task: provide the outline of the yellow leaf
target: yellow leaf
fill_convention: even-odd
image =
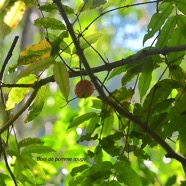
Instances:
[[[2,8],[5,2],[5,0],[1,0],[0,3],[0,10]]]
[[[19,23],[22,18],[25,11],[25,3],[21,1],[17,1],[17,3],[16,1],[12,7],[11,6],[10,12],[9,10],[4,18],[4,23],[10,27],[12,29]]]
[[[42,59],[50,57],[50,52],[51,54],[52,47],[49,42],[45,41],[47,40],[43,40],[39,43],[31,46],[26,47],[20,54],[18,61],[18,65],[26,65],[37,61]]]

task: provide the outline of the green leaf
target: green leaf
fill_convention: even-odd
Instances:
[[[179,102],[178,100],[175,106],[171,109],[167,117],[167,119],[169,122],[169,128],[171,124],[172,125],[176,127],[177,126],[178,126],[179,138],[178,136],[179,141],[179,145],[180,151],[185,157],[186,155],[186,140],[185,136],[186,128],[186,110],[185,106],[186,100],[186,94],[184,94],[182,98],[180,98]]]
[[[6,133],[8,132],[4,132],[5,133],[1,134],[1,137],[6,143],[7,139],[7,135],[8,135],[8,149],[13,152],[14,152],[14,154],[18,155],[19,153],[19,148],[17,142],[17,141],[14,135],[8,133],[8,134]]]
[[[12,156],[10,157],[16,156],[14,157],[19,157],[20,156],[19,152],[14,150],[8,149],[6,151],[7,155]]]
[[[165,99],[164,101],[157,103],[154,107],[154,111],[157,112],[161,113],[161,112],[165,111],[170,108],[175,100],[174,98],[169,98],[171,99]]]
[[[104,119],[103,124],[103,129],[102,130],[103,134],[107,135],[106,136],[110,134],[111,133],[114,122],[114,117],[115,116],[111,115],[110,116]]]
[[[81,49],[85,49],[89,47],[90,47],[90,45],[95,43],[102,35],[101,33],[95,33],[90,35],[80,39],[80,43]],[[77,53],[76,52],[76,48],[75,48],[72,50],[73,54]]]
[[[149,88],[151,82],[152,76],[153,67],[153,63],[149,61],[150,62],[144,63],[141,74],[139,79],[139,83],[138,85],[140,96],[140,97],[141,102],[146,93]]]
[[[35,0],[23,0],[23,2],[27,5],[25,6],[30,6],[28,7],[33,6],[39,5],[38,4],[36,0]]]
[[[103,155],[102,148],[99,144],[95,149],[94,155],[95,153],[94,160],[97,164],[101,164],[102,163],[102,159]]]
[[[3,37],[1,38],[5,38],[11,31],[11,28],[5,23],[2,21],[0,21],[1,25],[0,30],[0,35]],[[2,16],[2,14],[0,13],[1,18]]]
[[[25,170],[22,170],[22,175],[21,182],[24,183],[29,183],[31,185],[35,185],[36,184],[36,180],[31,170],[27,169],[23,169]]]
[[[173,80],[167,79],[160,81],[154,86],[146,97],[143,104],[143,113],[147,113],[150,114],[149,110],[150,111],[153,111],[154,108],[157,104],[162,102],[168,98],[168,97],[171,93],[172,89],[178,88],[182,86],[181,85],[179,82]],[[153,114],[152,112],[151,114]]]
[[[178,131],[179,133],[178,139],[179,143],[179,149],[180,153],[184,156],[186,156],[186,140],[185,136],[186,132],[186,128],[185,115],[182,121],[182,123],[180,123]],[[186,109],[185,112],[186,114]]]
[[[127,185],[128,186],[136,186],[134,185],[142,186],[142,185],[141,181],[139,177],[136,173],[131,167],[128,162],[120,161],[119,161],[115,163],[114,168],[115,169],[118,181]]]
[[[134,93],[134,90],[131,88],[128,89],[124,86],[119,89],[117,89],[110,93],[113,95],[109,97],[112,99],[113,99],[114,96],[114,100],[116,100],[121,104],[123,104],[129,101]]]
[[[58,10],[58,9],[55,3],[47,3],[45,4],[40,6],[39,9],[39,10],[47,12],[52,12],[54,10]]]
[[[21,157],[18,157],[15,162],[14,167],[14,172],[13,172],[17,180],[18,179],[19,180],[22,176],[22,170],[24,169],[25,163]]]
[[[85,170],[83,174],[86,178],[87,178],[89,179],[84,181],[88,183],[90,184],[91,182],[93,186],[94,184],[92,183],[99,183],[101,180],[101,183],[104,179],[105,180],[109,178],[111,174],[111,170],[113,166],[111,162],[107,161],[97,164],[92,165],[89,169]],[[90,177],[93,180],[89,180]]]
[[[9,110],[15,107],[15,104],[17,104],[22,101],[25,96],[30,90],[30,88],[12,88],[8,96],[8,99],[6,105],[6,110]],[[22,78],[18,80],[16,84],[31,84],[35,82],[36,80],[36,78],[34,74],[29,74],[31,75]]]
[[[22,159],[22,160],[24,163],[25,168],[23,169],[27,168],[31,171],[34,176],[35,177],[39,177],[40,179],[43,178],[45,179],[45,173],[42,167],[40,167],[42,166],[38,164],[37,161],[34,160],[30,155],[31,154],[23,154],[21,155]]]
[[[91,182],[92,184],[94,182],[93,178],[89,177],[85,177],[85,178],[81,184],[81,185],[85,186],[89,186]]]
[[[51,65],[55,64],[55,60],[51,57],[47,57],[49,58],[45,58],[29,65],[26,69],[21,71],[21,72],[18,76],[19,78],[22,77],[26,76],[32,73],[36,73],[44,71],[44,70],[49,68]]]
[[[104,138],[100,141],[101,146],[103,149],[105,151],[112,156],[118,156],[119,153],[120,155],[121,150],[122,149],[118,146],[113,145],[115,144],[115,140],[112,139],[108,136]]]
[[[69,186],[78,186],[80,183],[80,186],[85,178],[83,174],[82,176],[79,176],[74,178],[69,181]]]
[[[123,77],[121,81],[122,85],[122,86],[126,86],[126,85],[130,80],[131,82],[131,79],[135,77],[135,76],[139,74],[140,71],[141,73],[141,68],[142,70],[141,65],[140,63],[139,65],[135,65],[131,67],[129,68],[131,69],[127,69],[127,70]]]
[[[39,26],[43,28],[51,29],[56,30],[65,30],[66,28],[64,24],[60,21],[56,19],[52,18],[39,18],[34,21],[34,25]]]
[[[184,125],[185,127],[186,123],[186,114],[185,116],[186,110],[185,106],[186,98],[186,94],[184,94],[176,103],[174,107],[172,107],[167,115],[166,122],[167,120],[166,125],[165,123],[163,127],[164,129],[162,134],[163,136],[167,136],[169,137],[175,131],[179,130],[180,134],[180,138],[182,142],[183,141],[182,145],[184,146],[185,140],[184,133],[181,133],[185,131]],[[180,149],[182,152],[183,153],[186,155],[186,152],[184,148]]]
[[[86,177],[90,176],[94,178],[94,182],[95,181],[101,178],[109,176],[111,173],[111,169],[113,168],[113,164],[112,163],[108,161],[105,161],[99,164],[95,164],[93,165],[88,169],[84,172],[84,176],[88,176]]]
[[[60,89],[66,101],[68,101],[69,91],[70,93],[69,80],[69,74],[65,65],[66,64],[60,63],[62,62],[57,62],[54,66],[53,70],[54,76],[54,78]]]
[[[78,139],[80,140],[77,140],[77,143],[85,141],[89,141],[98,139],[98,134],[94,135],[92,138],[91,134],[92,135],[91,133],[87,133],[84,135],[80,135],[82,136]]]
[[[52,44],[52,48],[51,55],[53,56],[58,55],[60,50],[63,50],[61,51],[69,54],[71,54],[71,50],[69,46],[64,40],[64,38],[67,38],[68,37],[68,33],[67,31],[63,31],[58,37],[54,36],[55,38],[54,40],[53,38]]]
[[[62,41],[61,41],[59,45],[61,51],[67,53],[67,54],[71,54],[71,50],[69,46],[66,42]]]
[[[93,133],[97,126],[100,126],[98,124],[99,120],[99,116],[97,115],[96,115],[92,118],[91,118],[89,123],[86,129],[87,133]]]
[[[178,27],[172,32],[172,34],[171,38],[168,43],[168,46],[175,46],[184,45],[186,43],[186,39],[185,32],[186,30],[184,26],[186,24],[186,20],[185,16],[181,15],[177,16],[177,23]],[[167,58],[171,65],[179,65],[183,59],[185,54],[185,51],[181,51],[179,52],[175,52],[168,54],[167,53]]]
[[[149,63],[153,64],[155,66],[152,68],[156,69],[155,68],[159,67],[158,64],[159,63],[162,61],[159,55],[152,55],[150,56],[145,57],[142,59],[138,60],[134,63],[130,63],[126,65],[126,73],[124,73],[124,75],[121,81],[122,85],[122,86],[126,86],[127,84],[128,83],[143,70],[144,64]],[[151,49],[148,47],[145,48],[137,52],[135,55],[136,55],[140,54],[139,55],[147,50]],[[132,56],[128,57],[130,58],[134,57]]]
[[[92,103],[91,107],[95,109],[101,109],[102,107],[102,101],[101,100],[96,98],[93,98],[91,99]]]
[[[85,11],[97,8],[106,3],[108,1],[102,0],[90,0],[86,1],[88,0],[82,0],[84,1],[80,6],[79,10],[83,11],[87,10]]]
[[[71,172],[70,171],[70,175],[73,177],[77,175],[75,174],[82,172],[90,167],[89,165],[85,164],[74,168],[73,168]]]
[[[39,144],[43,144],[44,143],[41,139],[37,138],[32,138],[28,137],[30,138],[26,138],[20,141],[19,142],[18,144],[19,148],[28,146],[32,145],[36,144],[35,145]]]
[[[186,30],[185,26],[184,26],[186,23],[186,17],[184,15],[180,15],[178,16],[177,17],[177,23],[178,27],[180,30],[182,34],[183,38],[186,38],[185,34]],[[185,41],[180,41],[183,42]]]
[[[114,68],[110,74],[107,80],[108,80],[116,76],[121,74],[122,73],[126,71],[126,66],[122,66],[120,67]]]
[[[45,4],[40,6],[39,9],[42,11],[49,12],[56,11],[54,10],[58,11],[58,8],[55,3],[47,3]],[[72,8],[66,5],[62,5],[65,10],[66,13],[69,14],[73,14],[74,12]]]
[[[181,185],[179,186],[186,186],[186,181],[181,181]]]
[[[180,0],[176,2],[176,6],[182,13],[186,15],[186,4],[185,0]]]
[[[74,119],[70,124],[67,129],[67,130],[74,127],[78,126],[78,125],[83,123],[84,122],[96,116],[97,114],[94,112],[88,112],[90,113],[86,113]]]
[[[74,14],[74,9],[66,5],[62,5],[64,9],[67,14]]]
[[[134,154],[137,158],[141,159],[150,160],[151,159],[149,155],[141,148],[138,148],[138,147],[134,149]]]
[[[87,153],[87,155],[91,158],[95,157],[94,156],[94,153],[92,151],[88,150]]]
[[[174,7],[172,3],[171,1],[171,3],[167,2],[164,2],[160,4],[159,8],[159,12],[154,14],[153,15],[149,24],[148,25],[148,33],[144,36],[143,43],[143,44],[149,39],[153,37],[158,30],[160,30],[160,29],[164,23],[167,18],[168,18],[172,11]]]
[[[3,186],[8,186],[6,184],[6,180],[10,180],[11,179],[8,175],[1,173],[0,174],[0,185]]]
[[[176,182],[177,176],[176,175],[172,175],[174,176],[169,177],[165,185],[163,186],[167,186],[174,185]]]
[[[113,134],[106,137],[109,139],[114,140],[114,141],[119,140],[123,137],[124,134],[121,132],[117,131]]]
[[[121,6],[126,6],[127,4],[127,6],[133,3],[133,0],[127,0],[123,1],[119,0],[108,0],[106,4],[105,3],[104,8],[106,8],[115,7],[116,5]],[[123,12],[124,12],[122,8],[121,10]]]
[[[185,71],[181,66],[177,65],[173,65],[169,66],[169,69],[172,79],[174,79],[180,82],[184,83],[186,78],[186,72]]]
[[[46,86],[42,86],[39,90],[37,94],[33,104],[29,107],[29,112],[25,120],[25,123],[29,122],[36,118],[41,112],[43,108],[45,102],[46,92]]]
[[[168,42],[171,38],[174,28],[175,30],[177,20],[177,16],[173,16],[169,18],[163,26],[163,28],[162,28],[160,33],[158,37],[158,40],[155,46],[158,48],[166,46]]]
[[[53,152],[55,151],[50,147],[48,146],[36,145],[32,145],[27,147],[26,147],[21,151],[21,155],[26,154],[36,153],[39,154]]]

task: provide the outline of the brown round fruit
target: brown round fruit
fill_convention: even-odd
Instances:
[[[94,85],[88,80],[83,80],[79,81],[75,87],[74,91],[75,95],[79,98],[85,98],[89,97],[93,94],[94,90]]]

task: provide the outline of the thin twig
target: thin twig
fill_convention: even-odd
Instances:
[[[15,37],[8,53],[3,63],[0,73],[0,82],[2,82],[2,81],[6,67],[12,55],[14,49],[18,40],[19,36],[15,36]],[[5,104],[4,96],[2,88],[0,86],[1,90],[0,88],[1,94],[1,98],[4,108],[6,107]]]
[[[79,18],[79,17],[82,12],[88,1],[89,0],[86,0],[83,5],[79,11],[76,15],[76,19],[73,21],[72,25],[74,25]]]
[[[8,63],[12,55],[14,49],[19,38],[19,36],[15,36],[15,37],[10,48],[9,52],[8,52],[6,57],[3,63],[0,73],[0,83],[2,82],[5,70]],[[11,176],[15,186],[18,186],[14,175],[11,170],[8,163],[6,153],[3,145],[3,141],[1,137],[1,134],[0,136],[0,144],[3,154],[5,162],[7,169],[10,174],[10,176]],[[4,95],[2,87],[0,87],[1,100],[3,108],[4,108],[4,111],[7,116],[8,120],[9,118],[9,112],[5,110],[6,108]],[[7,133],[7,139],[6,144],[8,144],[9,133],[9,129]]]
[[[164,0],[156,0],[154,1],[146,2],[138,3],[127,5],[126,5],[119,7],[111,9],[107,11],[103,12],[92,21],[88,24],[88,26],[84,29],[82,33],[83,33],[87,30],[88,30],[91,25],[97,20],[104,15],[111,12],[122,9],[131,7],[136,6],[147,4],[160,2]]]
[[[106,60],[105,60],[99,52],[87,41],[85,37],[81,34],[81,36],[85,41],[97,54],[102,60],[104,63],[105,64],[107,64]]]
[[[5,149],[4,150],[2,138],[0,138],[0,149],[2,149],[3,156],[5,161],[6,166],[11,176],[15,186],[18,186],[16,179],[12,171],[11,170],[7,160]]]

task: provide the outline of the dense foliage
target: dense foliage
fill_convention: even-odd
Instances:
[[[186,92],[185,52],[186,48],[186,0],[159,0],[155,1],[115,0],[101,0],[65,1],[55,0],[44,3],[36,0],[11,0],[0,2],[0,8],[1,26],[0,31],[1,59],[0,82],[1,99],[0,108],[0,152],[1,156],[0,169],[0,186],[13,185],[68,185],[72,186],[83,185],[126,185],[130,186],[151,185],[186,185],[185,177],[186,165]],[[75,85],[81,80],[89,80],[93,83],[86,88],[84,83],[74,91]],[[92,96],[92,84],[95,90]],[[83,93],[77,92],[83,90]]]

